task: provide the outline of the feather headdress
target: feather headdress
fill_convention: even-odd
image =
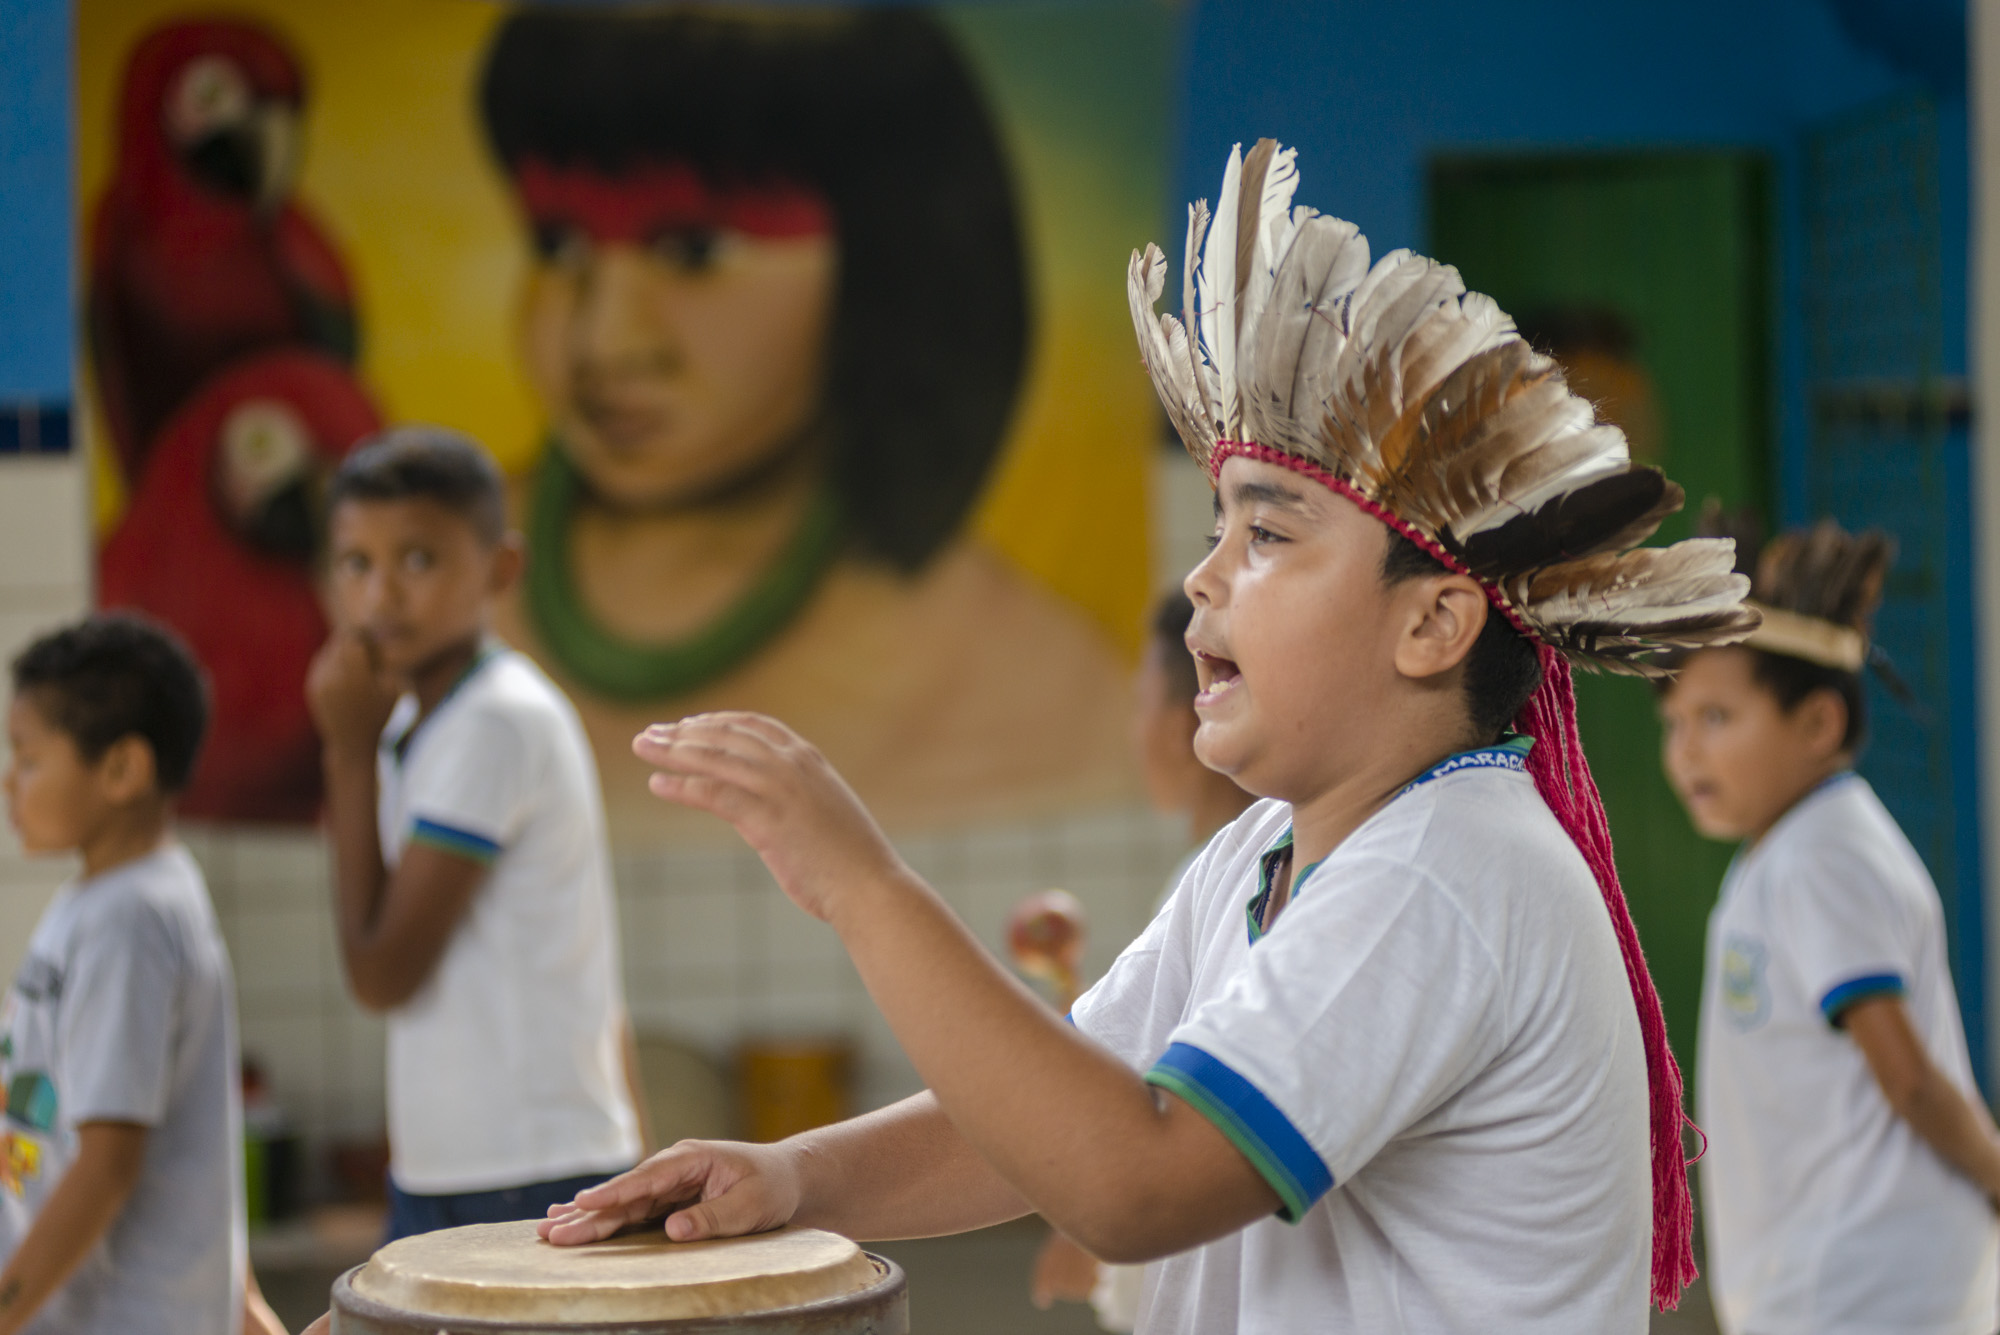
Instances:
[[[1353,224],[1290,205],[1298,181],[1293,152],[1264,139],[1246,156],[1232,152],[1213,219],[1204,202],[1191,206],[1184,273],[1184,319],[1155,313],[1167,263],[1156,245],[1132,256],[1127,288],[1142,355],[1175,429],[1212,476],[1231,455],[1249,455],[1317,475],[1453,567],[1478,578],[1497,607],[1524,632],[1578,666],[1655,676],[1654,654],[1740,640],[1757,625],[1728,540],[1692,540],[1664,548],[1636,549],[1682,501],[1682,489],[1630,457],[1623,434],[1567,388],[1560,366],[1528,345],[1492,299],[1466,290],[1455,268],[1401,249],[1370,263],[1368,243]]]
[[[1746,642],[1748,646],[1856,674],[1872,660],[1869,639],[1873,618],[1895,550],[1894,540],[1879,529],[1850,535],[1829,519],[1809,529],[1780,535],[1764,547],[1757,561],[1751,596],[1764,621]]]
[[[1189,208],[1181,318],[1156,313],[1167,263],[1156,245],[1132,254],[1127,287],[1143,360],[1175,429],[1213,479],[1231,456],[1278,464],[1322,482],[1485,589],[1492,606],[1538,645],[1544,676],[1515,725],[1537,740],[1528,760],[1537,788],[1594,871],[1619,939],[1644,1039],[1651,1096],[1654,1194],[1653,1300],[1671,1308],[1693,1275],[1692,1218],[1681,1139],[1681,1083],[1654,988],[1617,879],[1606,818],[1578,736],[1570,665],[1653,676],[1655,655],[1744,639],[1757,624],[1729,539],[1694,539],[1663,548],[1637,548],[1682,501],[1681,488],[1631,460],[1623,434],[1567,388],[1560,366],[1531,348],[1491,298],[1467,291],[1454,268],[1400,249],[1375,261],[1355,225],[1291,205],[1298,181],[1294,152],[1267,140],[1231,153],[1214,215],[1202,201]]]

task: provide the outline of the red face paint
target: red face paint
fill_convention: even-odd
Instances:
[[[685,164],[646,164],[612,176],[588,167],[557,167],[535,157],[516,162],[512,176],[525,208],[536,223],[577,228],[599,243],[644,244],[664,231],[731,230],[762,239],[796,239],[833,234],[832,211],[821,193],[786,181],[718,188]]]

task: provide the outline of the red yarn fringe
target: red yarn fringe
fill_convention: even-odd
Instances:
[[[1496,586],[1479,580],[1493,606],[1536,644],[1542,668],[1541,682],[1515,722],[1515,730],[1535,739],[1526,765],[1538,791],[1583,856],[1598,884],[1617,937],[1638,1015],[1649,1081],[1653,1207],[1652,1302],[1663,1311],[1677,1308],[1682,1291],[1698,1274],[1692,1250],[1693,1209],[1681,1136],[1682,1123],[1692,1124],[1684,1113],[1682,1077],[1668,1042],[1663,1012],[1617,875],[1608,820],[1580,743],[1571,670],[1567,660],[1537,638]],[[1314,480],[1340,494],[1457,573],[1472,573],[1432,538],[1328,470],[1279,450],[1253,443],[1225,441],[1214,446],[1208,462],[1212,479],[1228,458],[1240,456],[1281,466]]]
[[[1573,681],[1568,661],[1545,645],[1537,645],[1544,677],[1514,724],[1517,730],[1536,739],[1527,760],[1536,788],[1586,860],[1599,885],[1619,943],[1639,1019],[1649,1081],[1653,1191],[1652,1301],[1663,1311],[1677,1308],[1682,1291],[1698,1274],[1692,1248],[1693,1212],[1681,1131],[1684,1121],[1682,1076],[1668,1043],[1663,1012],[1616,872],[1608,820],[1584,755],[1577,726]]]

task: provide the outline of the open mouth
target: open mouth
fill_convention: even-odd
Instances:
[[[1201,689],[1194,702],[1197,708],[1217,701],[1240,685],[1242,680],[1240,670],[1235,661],[1195,649],[1197,676]]]

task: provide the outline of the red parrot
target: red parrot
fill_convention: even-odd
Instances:
[[[240,356],[279,346],[310,346],[351,365],[356,352],[356,324],[348,276],[324,232],[288,197],[297,160],[297,127],[306,92],[299,63],[276,34],[239,19],[173,23],[155,30],[137,45],[125,71],[119,114],[118,158],[112,183],[98,203],[91,239],[88,322],[102,402],[127,483],[136,485],[157,432],[204,380]]]
[[[99,604],[140,610],[170,625],[184,637],[209,674],[212,695],[210,731],[181,809],[189,815],[214,819],[311,821],[319,811],[319,744],[304,702],[303,685],[310,658],[328,634],[315,584],[316,531],[322,482],[341,457],[381,423],[376,409],[343,365],[316,352],[288,349],[245,359],[205,384],[160,432],[130,507],[99,555]]]

